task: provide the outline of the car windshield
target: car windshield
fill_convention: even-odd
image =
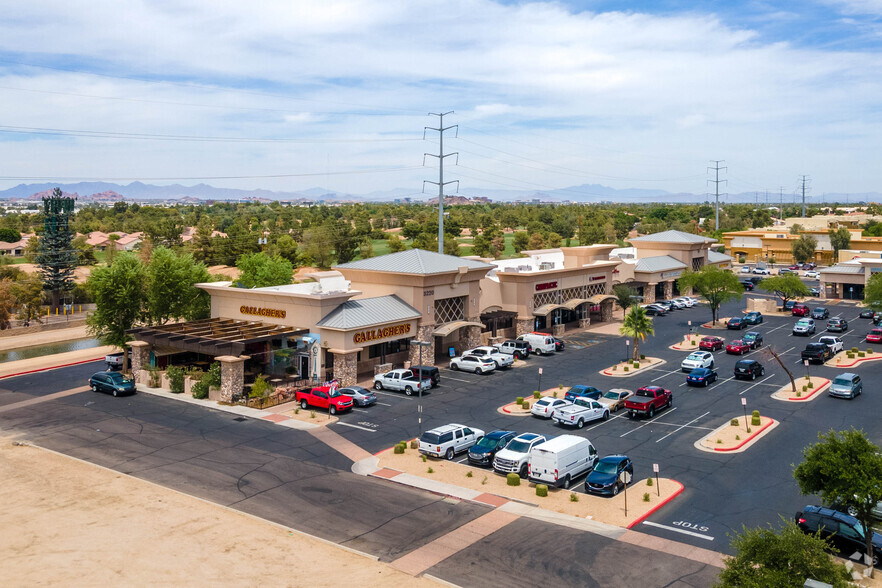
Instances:
[[[606,392],[603,396],[603,397],[608,399],[617,400],[619,397],[619,393],[609,391],[611,392]]]
[[[751,340],[756,338],[756,335],[748,333],[744,335],[743,340],[746,341]]]
[[[430,432],[426,432],[420,437],[420,441],[431,444],[440,444],[440,436],[436,433]]]
[[[116,384],[124,384],[131,383],[132,379],[128,378],[121,374],[117,372],[112,372],[108,375],[111,381]]]
[[[515,439],[508,444],[505,449],[515,452],[522,453],[526,453],[530,448],[530,444],[527,442]]]
[[[739,346],[743,344],[744,343],[740,340],[736,340],[732,341],[731,345],[735,346]]]
[[[800,320],[799,322],[798,320],[797,326],[807,326],[811,323],[809,321],[805,320]]]
[[[617,463],[600,461],[595,467],[594,471],[604,474],[615,474],[617,471]]]
[[[688,359],[693,360],[703,360],[705,356],[701,353],[692,353],[688,358]]]
[[[836,377],[833,382],[833,385],[840,386],[851,386],[851,380],[848,378]]]
[[[493,449],[497,443],[497,439],[491,439],[485,436],[475,445],[478,447],[488,449]]]

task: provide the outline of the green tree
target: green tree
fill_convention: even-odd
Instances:
[[[389,233],[386,237],[388,244],[390,253],[400,252],[406,249],[406,244],[404,240],[400,238],[394,233]]]
[[[803,461],[794,469],[794,476],[803,495],[820,495],[825,504],[845,504],[853,506],[851,511],[865,529],[872,529],[874,521],[872,510],[882,498],[882,455],[879,447],[869,441],[863,432],[853,428],[847,431],[819,433],[819,442],[806,447],[803,451]],[[872,532],[865,533],[867,559],[876,563],[879,555],[873,555]]]
[[[7,228],[0,228],[0,242],[13,243],[20,241],[22,237],[20,232],[16,230]]]
[[[196,226],[196,231],[193,237],[192,244],[194,258],[198,261],[212,263],[216,257],[211,219],[207,216],[203,216],[198,222]]]
[[[562,239],[561,235],[555,232],[550,232],[547,238],[546,246],[549,248],[559,248],[562,243]]]
[[[12,292],[15,297],[16,306],[18,310],[17,317],[24,322],[26,327],[31,321],[41,322],[41,310],[43,298],[43,283],[41,277],[36,274],[28,274],[22,273],[12,285]]]
[[[804,229],[803,225],[802,225],[798,223],[794,223],[790,228],[789,233],[792,235],[799,235],[801,231],[805,230]]]
[[[850,576],[845,566],[834,561],[826,551],[830,547],[826,541],[815,535],[804,534],[793,521],[786,521],[777,533],[771,528],[744,528],[733,537],[730,545],[735,552],[734,556],[725,559],[725,567],[720,574],[720,581],[715,586],[719,588],[802,588],[806,579],[810,578],[840,588],[848,586]]]
[[[326,268],[330,267],[334,259],[333,253],[334,243],[333,235],[330,234],[321,227],[307,229],[304,233],[302,248],[304,255],[315,265],[320,268]]]
[[[7,278],[0,279],[0,330],[4,330],[10,328],[10,319],[16,303],[15,297],[12,291],[13,281]]]
[[[622,326],[620,328],[620,333],[625,336],[632,337],[634,342],[633,359],[635,361],[639,360],[639,342],[645,340],[648,335],[654,335],[653,320],[647,316],[645,309],[637,305],[633,305],[630,311],[625,315]]]
[[[374,257],[375,255],[373,247],[373,242],[369,234],[361,236],[359,244],[358,251],[360,258],[365,259]]]
[[[830,229],[828,233],[833,251],[834,264],[838,259],[838,252],[841,250],[850,248],[850,242],[851,238],[850,233],[845,227],[840,227],[836,230]]]
[[[444,253],[448,255],[456,256],[460,256],[461,252],[458,241],[454,238],[448,235],[444,240]]]
[[[112,265],[96,267],[91,273],[87,281],[87,289],[97,307],[87,318],[87,329],[105,345],[114,345],[125,350],[124,370],[127,366],[127,358],[128,352],[126,331],[132,328],[141,319],[145,298],[146,268],[137,256],[129,252],[121,252]]]
[[[635,298],[637,295],[637,291],[632,287],[627,284],[616,284],[612,290],[612,295],[616,297],[616,300],[619,306],[623,309],[623,313],[635,303]]]
[[[513,234],[512,243],[514,250],[518,254],[529,247],[529,237],[527,233],[523,231],[518,231]]]
[[[44,231],[38,243],[36,262],[40,267],[46,289],[50,290],[52,309],[59,306],[62,293],[73,289],[73,274],[77,264],[77,254],[72,245],[74,234],[70,227],[70,222],[74,212],[74,199],[62,195],[60,188],[55,188],[51,196],[43,198]]]
[[[293,266],[290,261],[279,256],[270,256],[263,252],[241,255],[235,264],[240,271],[239,284],[245,288],[267,287],[290,284],[293,276]]]
[[[298,245],[294,238],[289,234],[283,234],[279,236],[274,245],[274,250],[277,254],[291,262],[295,266],[299,264]]]
[[[409,221],[402,228],[401,234],[407,239],[412,240],[417,238],[417,236],[424,232],[423,227],[420,223]]]
[[[77,258],[77,264],[81,266],[93,265],[97,262],[94,254],[94,248],[86,242],[87,240],[85,235],[81,235],[73,239],[72,246],[75,249]]]
[[[472,250],[472,254],[482,257],[486,257],[490,254],[491,240],[486,236],[482,234],[478,234],[473,239]]]
[[[766,292],[772,293],[782,299],[782,305],[791,299],[799,298],[803,298],[810,295],[809,289],[796,274],[785,274],[766,278],[759,283],[758,288]]]
[[[538,232],[531,233],[529,240],[529,246],[530,250],[534,250],[541,249],[545,248],[545,239],[542,234]]]
[[[164,324],[173,319],[195,320],[208,317],[210,309],[210,296],[203,290],[193,286],[197,283],[209,282],[211,278],[204,264],[195,261],[191,254],[178,254],[164,247],[157,247],[153,252],[146,270],[145,315],[148,324]]]
[[[743,289],[737,276],[730,271],[724,270],[715,265],[706,265],[698,271],[687,271],[678,281],[680,290],[691,288],[705,298],[712,313],[712,321],[715,325],[717,318],[717,314],[721,305],[726,302],[740,299],[743,294]]]
[[[864,304],[875,311],[882,311],[882,273],[873,273],[870,277],[864,291]]]
[[[817,245],[817,239],[809,234],[804,234],[791,242],[791,249],[794,260],[800,263],[803,263],[814,258],[815,252]]]
[[[347,263],[355,258],[359,239],[352,234],[352,228],[349,221],[341,219],[329,224],[325,228],[333,235],[335,256],[338,263]]]

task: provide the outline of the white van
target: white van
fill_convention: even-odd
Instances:
[[[532,352],[538,355],[553,354],[556,350],[555,338],[546,334],[532,333],[528,333],[519,336],[517,339],[529,343],[532,349]]]
[[[575,435],[561,435],[532,448],[529,461],[529,481],[536,483],[541,483],[558,487],[569,488],[575,478],[588,473],[594,466],[597,459],[597,454],[596,450],[589,440]]]

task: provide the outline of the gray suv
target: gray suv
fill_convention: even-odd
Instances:
[[[852,373],[844,373],[835,377],[829,389],[829,395],[832,396],[852,399],[862,393],[862,381],[859,375]]]

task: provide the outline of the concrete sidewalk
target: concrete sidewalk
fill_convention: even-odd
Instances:
[[[62,353],[8,362],[0,364],[0,379],[33,372],[59,368],[79,363],[85,363],[105,358],[108,353],[114,353],[117,349],[113,346],[102,346],[93,348]],[[104,370],[104,363],[96,366],[96,371]]]
[[[0,351],[5,351],[13,349],[43,345],[88,338],[90,337],[84,325],[75,327],[43,331],[3,337],[0,337]]]

